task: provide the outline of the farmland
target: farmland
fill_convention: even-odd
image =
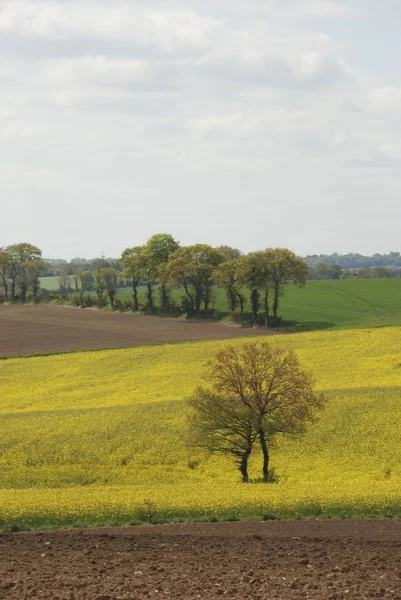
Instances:
[[[321,521],[312,521],[188,524],[127,528],[74,529],[66,531],[3,535],[0,547],[0,590],[5,592],[7,600],[31,600],[34,596],[46,600],[62,600],[69,598],[92,600],[110,599],[139,600],[154,597],[184,600],[214,599],[223,596],[231,600],[260,599],[278,600],[373,599],[397,600],[400,596],[399,551],[401,539],[401,521],[381,520],[359,521]]]
[[[112,313],[95,309],[82,310],[77,308],[52,305],[15,304],[0,306],[0,356],[11,356],[109,348],[138,346],[155,344],[215,339],[229,339],[235,337],[258,335],[257,330],[248,329],[209,322],[192,322],[176,318],[164,318],[127,314]]]
[[[267,512],[278,517],[311,516],[391,516],[401,515],[401,445],[399,437],[401,374],[401,328],[395,327],[372,330],[353,330],[302,333],[291,336],[270,336],[271,343],[296,350],[303,365],[315,375],[317,388],[329,396],[328,406],[321,419],[299,439],[280,439],[273,451],[273,465],[280,478],[279,483],[267,486],[259,484],[239,485],[237,470],[229,459],[190,450],[186,442],[186,406],[183,400],[200,381],[203,365],[227,342],[219,341],[104,351],[54,356],[11,359],[0,362],[0,464],[2,476],[0,495],[0,518],[3,527],[15,522],[25,527],[72,525],[82,523],[125,523],[147,521],[151,513],[156,520],[227,518],[234,514],[241,519],[259,518]],[[254,455],[250,465],[251,477],[259,477],[258,455]],[[238,339],[231,343],[242,344],[246,340]]]
[[[280,302],[280,312],[284,320],[284,325],[300,330],[335,329],[343,328],[370,327],[393,325],[401,325],[401,279],[357,279],[332,281],[328,280],[321,281],[313,280],[307,282],[304,288],[288,285]],[[225,290],[217,287],[214,291],[215,297],[213,306],[217,311],[228,312]],[[41,284],[45,289],[54,290],[58,286],[57,278],[42,278]],[[132,293],[129,288],[120,288],[116,297],[121,300],[132,299]],[[176,289],[172,291],[172,298],[178,303],[184,291]],[[145,287],[139,287],[139,301],[145,303]],[[154,299],[158,300],[158,295],[156,291]]]

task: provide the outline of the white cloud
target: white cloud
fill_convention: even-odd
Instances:
[[[231,135],[236,137],[247,136],[255,132],[260,124],[258,116],[246,116],[239,112],[234,114],[200,116],[191,118],[186,121],[185,126],[191,133],[203,135],[213,135],[217,136],[222,135],[224,136]]]
[[[29,36],[51,40],[68,40],[80,38],[98,39],[103,41],[126,42],[135,46],[156,47],[164,52],[193,51],[206,46],[210,36],[222,26],[217,20],[200,16],[188,9],[152,10],[147,3],[114,0],[112,3],[105,0],[73,0],[62,2],[51,0],[6,0],[0,6],[0,32]]]
[[[247,249],[267,243],[283,245],[310,238],[312,251],[319,236],[319,213],[340,205],[350,211],[368,195],[371,207],[377,194],[395,194],[401,187],[395,166],[401,163],[399,111],[401,96],[398,79],[371,77],[344,45],[341,21],[348,13],[343,3],[326,0],[215,0],[211,3],[199,0],[0,0],[0,140],[0,162],[5,176],[0,180],[1,196],[14,198],[8,209],[8,222],[18,217],[16,206],[35,201],[35,214],[26,213],[26,227],[35,224],[39,237],[51,239],[52,227],[41,228],[43,219],[36,222],[36,214],[51,215],[57,194],[59,211],[71,233],[64,243],[69,256],[73,238],[92,246],[86,223],[76,230],[70,206],[78,210],[85,204],[98,235],[114,244],[106,253],[113,254],[125,243],[141,243],[131,238],[170,228],[181,239],[233,243]],[[238,219],[230,207],[241,207],[249,203],[260,227],[254,236],[255,222],[243,223],[244,209]],[[103,224],[102,213],[115,211],[117,234]],[[195,206],[215,216],[212,224],[200,214],[194,220]],[[350,177],[350,166],[363,168],[363,178]],[[299,233],[300,214],[310,231]],[[238,240],[223,238],[231,230]],[[95,198],[98,211],[91,210]],[[278,226],[285,219],[285,231]],[[333,241],[341,227],[332,233]]]
[[[379,111],[385,111],[389,109],[394,109],[398,110],[401,109],[401,87],[397,87],[388,85],[376,88],[371,92],[370,96],[373,108]]]
[[[291,19],[295,19],[311,17],[322,18],[336,18],[348,16],[349,12],[347,7],[344,3],[331,0],[255,0],[259,9],[268,15],[278,18]]]

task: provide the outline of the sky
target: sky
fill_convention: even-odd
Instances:
[[[170,232],[183,244],[201,243],[233,245],[246,252],[267,247],[288,247],[300,255],[339,252],[375,253],[401,250],[401,0],[33,0],[0,0],[0,247],[25,240],[41,247],[45,257],[119,256],[124,247],[139,245],[155,232]]]

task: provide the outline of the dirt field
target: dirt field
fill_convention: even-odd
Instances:
[[[138,316],[130,314],[110,313],[94,309],[85,309],[48,305],[0,305],[0,356],[9,356],[91,349],[126,347],[163,343],[225,339],[263,334],[263,330],[237,327],[210,322],[191,322],[181,319]]]
[[[290,599],[349,600],[382,598],[401,600],[401,521],[372,521],[322,521],[169,525],[123,529],[109,528],[40,533],[3,534],[0,538],[0,599],[21,600],[31,598],[77,600],[140,600],[145,598],[204,599],[223,597],[230,599]]]

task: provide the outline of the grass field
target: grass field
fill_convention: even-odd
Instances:
[[[272,453],[273,465],[280,477],[279,484],[240,484],[236,468],[228,458],[212,457],[190,450],[186,444],[186,406],[183,400],[200,380],[203,365],[225,342],[208,342],[9,360],[0,363],[0,525],[7,527],[14,522],[26,527],[71,525],[81,523],[124,523],[146,521],[152,513],[157,520],[225,518],[259,518],[268,512],[280,517],[311,516],[401,516],[401,440],[399,436],[401,413],[401,327],[370,330],[349,330],[334,332],[313,332],[268,338],[275,344],[297,350],[303,365],[315,374],[318,389],[325,391],[329,398],[328,406],[321,419],[302,438],[279,440]],[[256,454],[251,461],[251,477],[259,478],[259,458]],[[243,344],[243,338],[229,343]]]
[[[292,285],[286,287],[284,296],[281,300],[280,312],[286,325],[302,330],[311,330],[385,326],[390,325],[401,325],[401,279],[364,279],[329,281],[308,281],[305,287],[300,289]],[[227,303],[225,293],[223,289],[216,289],[214,307],[218,311],[227,312]],[[123,288],[118,291],[117,299],[132,299],[132,291],[128,288]],[[43,278],[42,286],[52,290],[58,278]],[[183,294],[182,290],[177,290],[172,291],[172,297],[177,303]],[[140,302],[145,303],[145,288],[141,287],[139,291]],[[159,300],[157,289],[155,290],[155,301]]]

